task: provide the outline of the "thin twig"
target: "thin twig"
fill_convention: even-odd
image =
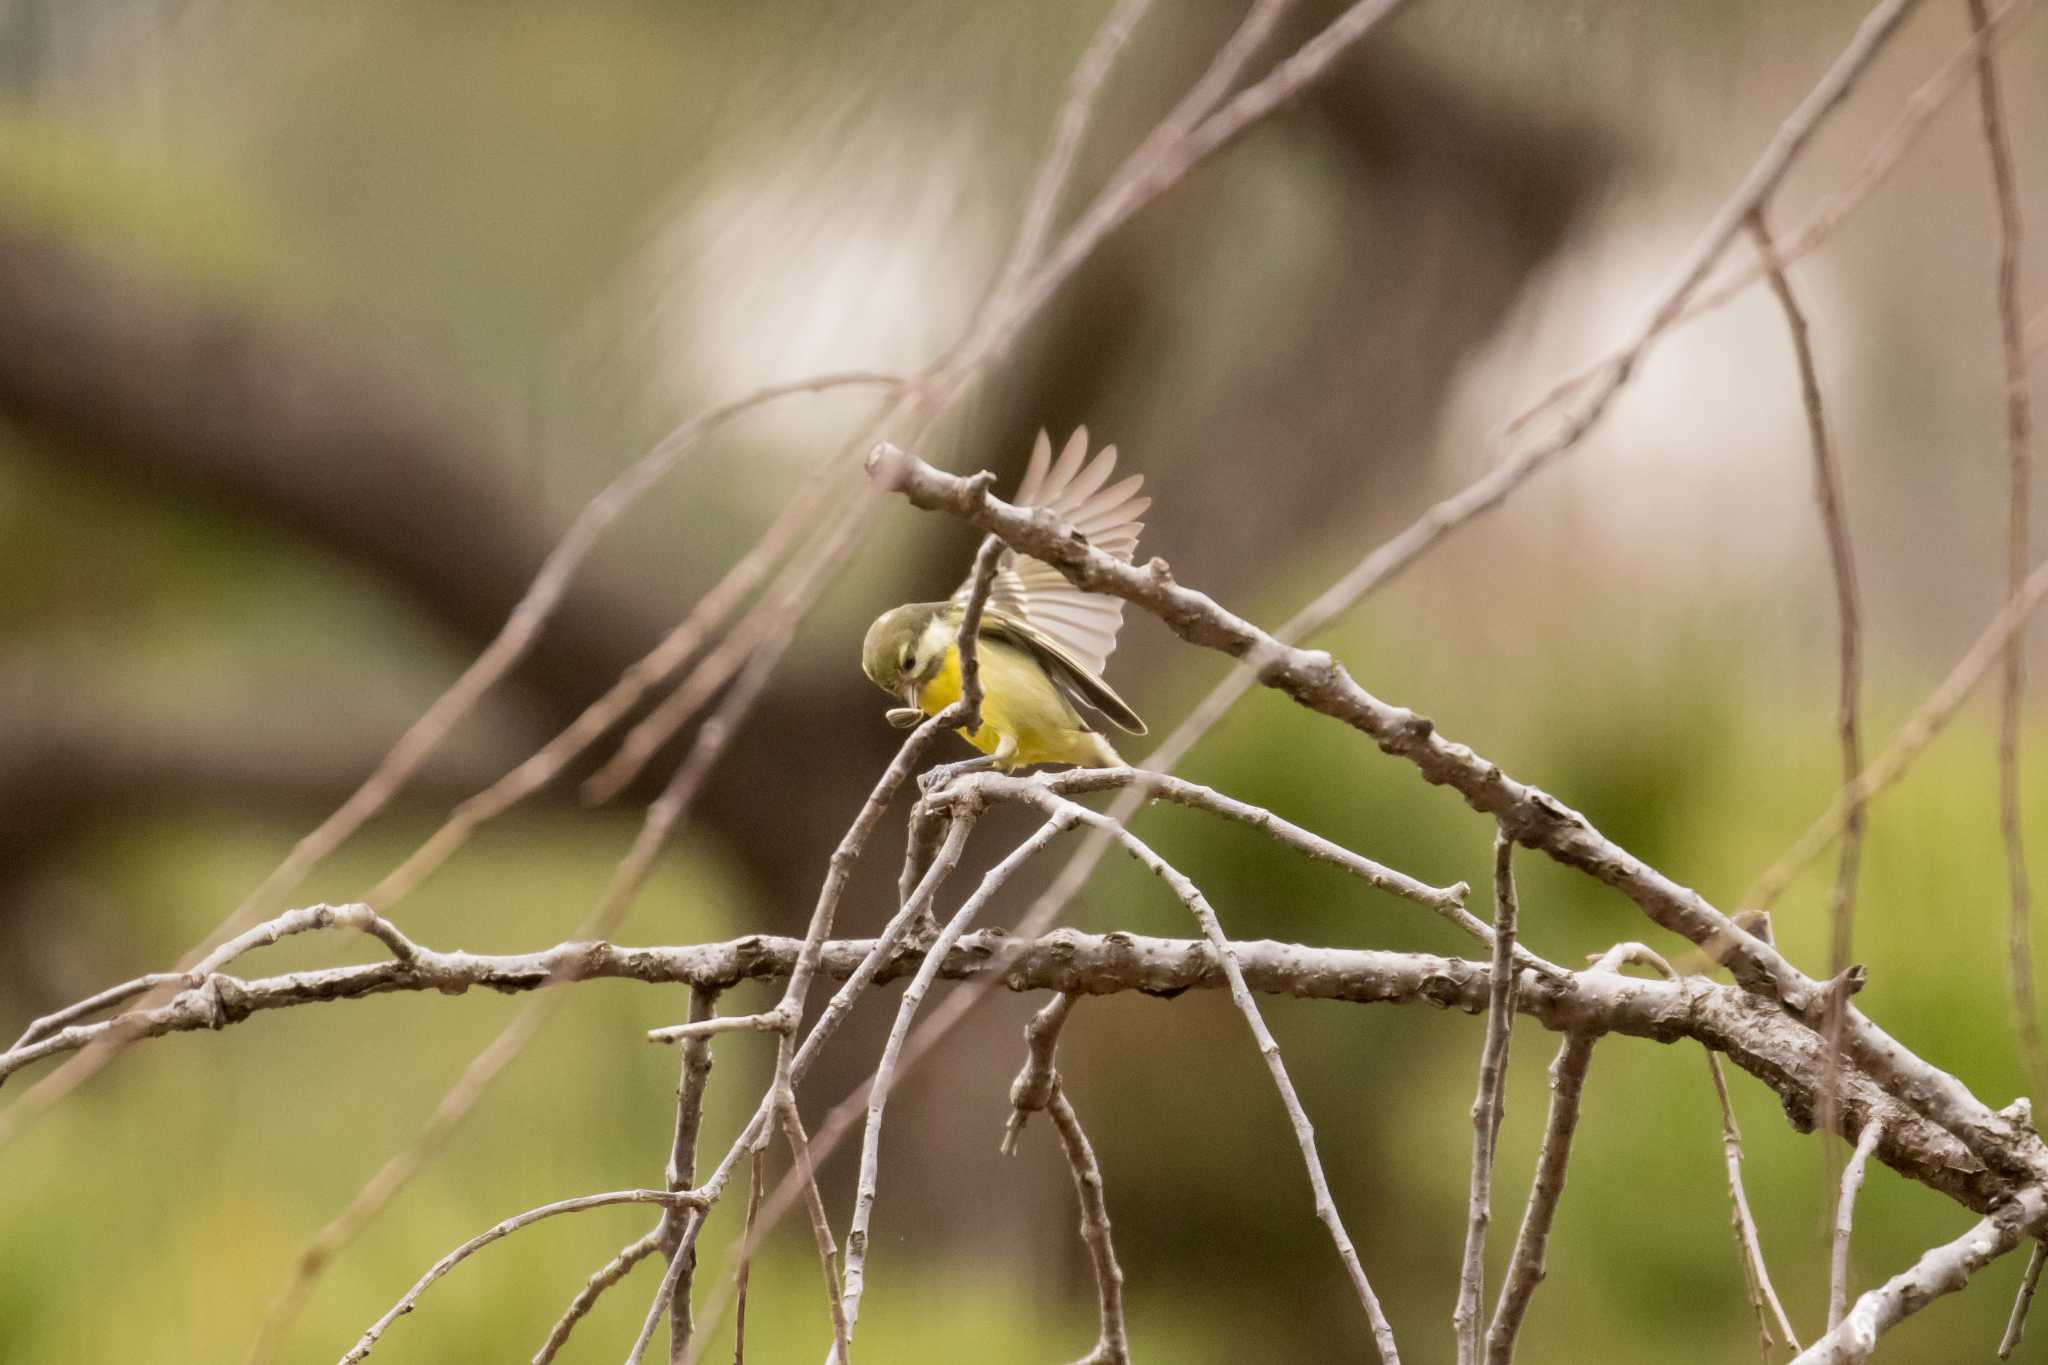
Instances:
[[[604,1292],[624,1279],[635,1266],[661,1249],[663,1226],[659,1225],[622,1249],[589,1278],[551,1329],[548,1337],[532,1359],[531,1365],[551,1365],[570,1336],[576,1324],[590,1312]]]
[[[1459,1291],[1453,1317],[1459,1365],[1475,1365],[1479,1357],[1486,1231],[1490,1220],[1493,1159],[1504,1106],[1505,1072],[1510,1045],[1517,971],[1514,962],[1517,904],[1512,875],[1513,842],[1504,828],[1498,828],[1493,845],[1494,938],[1486,1032],[1479,1065],[1478,1093],[1472,1108],[1473,1140],[1466,1235]]]
[[[1968,83],[1979,53],[2009,37],[2033,8],[2035,0],[2008,0],[1991,18],[1989,31],[1974,34],[1902,103],[1899,115],[1867,152],[1851,180],[1821,200],[1801,226],[1781,246],[1781,258],[1788,264],[1814,253],[1880,187],[1941,110]],[[1632,349],[1625,345],[1603,355],[1553,385],[1546,393],[1500,427],[1502,437],[1516,436],[1615,365],[1628,361]],[[1696,298],[1680,312],[1672,325],[1682,325],[1721,307],[1764,278],[1763,266],[1753,263],[1729,272],[1719,284],[1703,285]]]
[[[971,355],[996,355],[1027,318],[1058,290],[1101,241],[1203,161],[1294,98],[1326,72],[1334,62],[1404,4],[1405,0],[1358,0],[1259,81],[1243,89],[1211,114],[1200,106],[1222,96],[1285,6],[1284,0],[1256,0],[1251,12],[1195,87],[1147,140],[1132,154],[1048,256],[1044,264],[990,315],[966,349]]]
[[[1383,1365],[1397,1365],[1399,1355],[1391,1328],[1330,1193],[1310,1123],[1273,1038],[1245,980],[1238,954],[1212,907],[1194,883],[1126,829],[1113,824],[1102,814],[1049,793],[1033,802],[1049,813],[1068,811],[1074,819],[1110,830],[1123,848],[1171,889],[1194,917],[1216,953],[1228,981],[1232,999],[1249,1026],[1289,1118],[1307,1172],[1317,1216],[1331,1237],[1371,1326],[1375,1345]]]
[[[1836,595],[1839,665],[1837,716],[1843,785],[1852,784],[1862,769],[1859,710],[1861,683],[1861,618],[1860,597],[1840,471],[1828,430],[1809,325],[1792,290],[1759,205],[1749,220],[1761,267],[1784,314],[1793,347],[1811,446],[1813,487],[1828,548]],[[1831,977],[1850,966],[1856,887],[1864,812],[1861,802],[1852,801],[1844,816],[1840,860],[1832,905]]]
[[[1741,1135],[1718,1054],[1710,1047],[1703,1047],[1720,1114],[1724,1165],[1730,1192],[1732,1224],[1752,1308],[1756,1315],[1766,1359],[1774,1342],[1768,1327],[1773,1314],[1790,1348],[1799,1350],[1798,1337],[1771,1280],[1743,1180]],[[1661,954],[1639,942],[1621,942],[1610,948],[1594,963],[1593,971],[1615,972],[1627,962],[1652,968],[1667,981],[1683,986],[1682,976]],[[1822,1089],[1830,1091],[1840,1083],[1840,1071],[1831,1064],[1824,1066]]]
[[[1117,0],[1091,39],[1069,77],[1051,147],[1034,178],[1011,250],[995,287],[995,300],[1006,302],[1040,258],[1045,241],[1092,116],[1098,94],[1121,51],[1150,6],[1151,0]]]
[[[2020,303],[2020,260],[2023,230],[2011,145],[2004,118],[1995,57],[1987,43],[1979,43],[1977,65],[1983,135],[1991,167],[1999,218],[1998,307],[2003,354],[2008,473],[2007,595],[2021,591],[2029,562],[2032,465],[2032,419],[2024,323]],[[2034,985],[2029,880],[2024,847],[2019,754],[2025,686],[2025,628],[2007,641],[2003,657],[1998,754],[2001,822],[2010,891],[2009,966],[2012,1009],[2034,1093],[2048,1097],[2048,1047],[2044,1047]],[[1966,0],[1974,31],[1981,34],[1989,22],[1985,0]]]
[[[1896,732],[1885,750],[1846,786],[1784,854],[1761,873],[1737,902],[1745,908],[1769,909],[1799,872],[1843,830],[1850,807],[1863,804],[1897,781],[1949,722],[2048,595],[2048,562],[2036,567],[2017,592],[2010,596],[1937,687]]]
[[[563,996],[552,993],[530,1000],[483,1050],[476,1054],[453,1085],[444,1094],[426,1123],[406,1146],[389,1156],[344,1208],[320,1228],[294,1263],[292,1277],[266,1308],[265,1316],[244,1365],[258,1365],[271,1359],[286,1329],[305,1307],[321,1274],[422,1168],[440,1152],[498,1075],[519,1055],[562,1005]]]
[[[691,1039],[683,1044],[677,1092],[677,1116],[666,1180],[669,1190],[683,1192],[694,1185],[697,1147],[709,1077],[714,1064],[710,1038]],[[692,1328],[691,1293],[696,1257],[694,1245],[686,1252],[681,1249],[681,1229],[673,1210],[663,1217],[663,1255],[683,1258],[685,1262],[676,1278],[669,1305],[672,1329],[671,1360],[679,1360],[686,1350]],[[710,1019],[715,1013],[716,993],[694,988],[690,992],[689,1015],[693,1021]]]
[[[786,1086],[780,1092],[777,1105],[780,1123],[791,1150],[794,1167],[800,1176],[820,1261],[823,1282],[833,1328],[833,1356],[843,1362],[850,1361],[851,1313],[842,1296],[837,1255],[828,1219],[817,1184],[808,1141],[804,1133],[793,1095]]]
[[[1835,1214],[1831,1261],[1830,1292],[1827,1325],[1831,1332],[1841,1323],[1849,1302],[1850,1248],[1855,1202],[1863,1183],[1869,1158],[1882,1134],[1882,1124],[1874,1120],[1865,1124],[1850,1158],[1843,1171]]]
[[[1594,1034],[1568,1034],[1549,1070],[1551,1098],[1545,1132],[1530,1195],[1486,1339],[1486,1359],[1489,1365],[1509,1365],[1513,1358],[1514,1346],[1533,1292],[1546,1273],[1547,1239],[1565,1183],[1571,1143],[1578,1123],[1583,1089],[1595,1041]]]
[[[363,903],[336,906],[320,904],[287,911],[227,941],[186,970],[148,974],[126,981],[33,1021],[7,1052],[16,1053],[63,1032],[81,1020],[138,997],[173,985],[188,989],[199,987],[249,951],[274,944],[289,936],[333,928],[352,928],[379,939],[399,961],[410,960],[418,950],[402,932]]]
[[[1446,887],[1433,886],[1304,829],[1262,808],[1193,782],[1144,769],[1125,767],[1074,769],[1033,779],[1057,795],[1073,796],[1137,785],[1144,800],[1167,800],[1251,826],[1276,841],[1314,860],[1335,865],[1378,889],[1440,912],[1462,908],[1471,888],[1462,882]],[[1454,922],[1473,936],[1490,943],[1492,935],[1483,923],[1468,915]],[[979,772],[966,778],[969,783],[992,785],[1018,780]]]
[[[974,814],[957,814],[946,838],[913,895],[904,902],[878,939],[864,945],[840,988],[828,1002],[788,1064],[788,1085],[792,1090],[799,1083],[819,1050],[828,1042],[851,1007],[891,964],[896,963],[910,927],[923,917],[927,905],[955,870],[975,820]],[[774,1120],[773,1105],[775,1091],[772,1086],[751,1119],[699,1191],[715,1203],[741,1157],[750,1151],[758,1153]],[[701,1335],[693,1343],[683,1365],[698,1365],[707,1336]],[[750,1255],[766,1227],[742,1242],[739,1255]],[[685,1244],[690,1243],[701,1223],[700,1219],[685,1230]],[[799,945],[790,954],[792,964],[808,950]]]
[[[2048,1264],[2048,1244],[2037,1240],[2033,1247],[2020,1289],[1997,1351],[1998,1359],[2009,1359],[2023,1337],[2029,1310],[2040,1280],[2044,1264]]]
[[[1837,723],[1843,787],[1850,787],[1863,768],[1859,711],[1862,669],[1860,596],[1840,470],[1828,429],[1809,325],[1793,292],[1769,230],[1762,204],[1749,218],[1759,264],[1784,315],[1793,348],[1811,449],[1813,487],[1828,550],[1835,591],[1838,632],[1838,678]],[[1865,813],[1862,802],[1853,800],[1845,812],[1831,910],[1830,976],[1838,976],[1850,967],[1857,886]],[[1825,1035],[1832,1067],[1840,1065],[1846,1011],[1835,1011],[1827,1017]],[[1833,1129],[1833,1086],[1823,1091],[1821,1127]]]
[[[625,1365],[641,1365],[675,1292],[685,1266],[689,1263],[685,1255],[672,1255],[669,1260],[663,1277],[625,1360]],[[707,1212],[702,1204],[690,1210],[683,1235],[685,1254],[693,1254],[695,1246],[694,1233],[701,1225]]]
[[[368,1356],[389,1326],[401,1316],[411,1312],[423,1292],[460,1263],[484,1247],[534,1223],[560,1215],[627,1203],[656,1204],[674,1208],[693,1197],[665,1190],[628,1189],[567,1199],[534,1208],[505,1219],[439,1259],[387,1312],[371,1325],[341,1360],[340,1365],[355,1365]]]
[[[1100,1165],[1062,1085],[1055,1082],[1047,1108],[1062,1143],[1074,1180],[1081,1211],[1080,1233],[1089,1251],[1098,1290],[1099,1332],[1096,1347],[1078,1365],[1127,1365],[1130,1359],[1122,1296],[1123,1274],[1115,1256]]]
[[[317,827],[299,840],[272,872],[179,963],[186,971],[217,945],[275,909],[306,875],[382,809],[407,783],[481,697],[517,665],[560,604],[585,560],[611,528],[642,496],[674,470],[711,432],[747,410],[793,395],[849,385],[900,387],[897,376],[857,372],[826,375],[765,387],[697,415],[669,433],[587,503],[551,551],[496,636],[405,732],[352,795]],[[111,1060],[112,1050],[79,1056],[0,1116],[0,1146]]]
[[[246,1365],[264,1362],[282,1331],[305,1305],[319,1276],[447,1142],[499,1076],[550,1022],[561,997],[543,996],[527,1004],[484,1050],[476,1055],[411,1142],[390,1157],[342,1210],[324,1226],[297,1262],[293,1278],[271,1304]],[[650,805],[633,843],[575,937],[606,939],[621,923],[664,846],[681,823],[717,756],[730,738],[738,718],[752,703],[764,678],[755,680],[756,689],[736,688],[700,732],[690,755],[660,797]],[[567,973],[581,970],[580,960],[568,957],[556,968]]]
[[[1012,1109],[1000,1147],[1003,1155],[1012,1155],[1030,1113],[1049,1110],[1076,1186],[1081,1215],[1080,1232],[1091,1258],[1098,1291],[1099,1328],[1096,1346],[1076,1365],[1128,1365],[1129,1351],[1122,1296],[1123,1274],[1115,1256],[1100,1167],[1076,1113],[1065,1095],[1055,1061],[1057,1044],[1076,997],[1063,991],[1032,1017],[1025,1029],[1027,1060],[1010,1087]]]
[[[838,488],[831,474],[846,452],[829,452],[818,468],[800,478],[798,492],[786,502],[769,527],[654,649],[622,671],[617,681],[544,746],[488,787],[459,804],[444,823],[364,896],[373,905],[395,905],[455,854],[476,830],[547,786],[603,735],[633,710],[650,690],[664,682],[694,654],[748,594],[756,590],[799,533],[829,501]],[[860,430],[870,433],[879,428],[879,415]],[[720,685],[731,675],[720,673]]]
[[[733,1282],[736,1300],[735,1313],[735,1335],[733,1365],[744,1365],[748,1289],[757,1219],[760,1211],[764,1190],[762,1163],[764,1154],[756,1153],[750,1163],[749,1191],[740,1246],[738,1250],[739,1259]]]
[[[879,1174],[879,1147],[883,1120],[904,1038],[926,993],[937,976],[941,962],[993,896],[1021,866],[1074,823],[1073,815],[1053,811],[1042,826],[1001,860],[947,922],[904,993],[869,1089],[867,1124],[863,1140],[857,1193],[846,1245],[843,1299],[848,1337],[856,1330],[865,1286],[865,1265]],[[838,1349],[834,1357],[844,1361],[844,1350]]]
[[[1799,1356],[1793,1365],[1854,1365],[1869,1358],[1882,1333],[1943,1295],[1962,1289],[1976,1272],[2015,1247],[2023,1237],[2039,1230],[2048,1215],[2048,1196],[2037,1186],[2025,1187],[1958,1238],[1928,1251],[1910,1268],[1859,1297],[1840,1324]]]
[[[1718,1056],[1709,1049],[1704,1053],[1720,1109],[1723,1157],[1730,1194],[1731,1222],[1767,1360],[1772,1341],[1766,1309],[1774,1318],[1789,1348],[1800,1350],[1800,1341],[1767,1270],[1759,1232],[1747,1198],[1742,1172],[1743,1148],[1724,1074]],[[1831,1064],[1823,1076],[1822,1095],[1831,1095],[1840,1080],[1839,1069]]]
[[[1043,1111],[1049,1103],[1052,1092],[1059,1079],[1055,1064],[1055,1053],[1062,1029],[1077,997],[1072,992],[1060,992],[1031,1018],[1024,1031],[1027,1046],[1026,1061],[1010,1088],[1011,1111],[999,1149],[1004,1156],[1014,1155],[1018,1141],[1031,1113]]]

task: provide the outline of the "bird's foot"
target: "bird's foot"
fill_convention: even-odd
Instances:
[[[995,759],[987,756],[957,762],[938,765],[923,772],[918,778],[921,789],[928,793],[935,790],[963,775],[992,769],[995,765]]]

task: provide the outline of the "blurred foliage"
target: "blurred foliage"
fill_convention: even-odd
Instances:
[[[0,200],[17,217],[224,300],[305,321],[399,361],[501,430],[505,481],[562,511],[696,401],[821,362],[910,363],[970,309],[1093,12],[1032,6],[368,0],[347,6],[43,1],[0,7],[9,96],[0,113]],[[1776,401],[1726,358],[1758,347],[1736,309],[1698,354],[1673,341],[1615,417],[1625,436],[1401,580],[1324,641],[1365,685],[1575,805],[1634,852],[1725,905],[1822,807],[1835,783],[1830,597],[1810,529],[1796,416],[1754,457],[1725,423]],[[1428,313],[1381,318],[1389,299],[1460,298],[1469,268],[1449,246],[1417,266],[1382,254],[1455,227],[1359,189],[1341,147],[1298,126],[1264,133],[1148,217],[1185,231],[1084,301],[1121,324],[1030,422],[1095,421],[1160,494],[1146,545],[1237,610],[1276,622],[1481,456],[1464,395],[1360,379],[1341,447],[1294,428],[1301,353],[1273,342],[1321,304],[1323,332],[1426,326]],[[416,1128],[519,1000],[387,997],[145,1044],[0,1156],[0,1361],[235,1360],[308,1239]],[[247,707],[252,678],[336,716],[401,725],[463,662],[445,627],[283,530],[81,474],[22,435],[0,432],[0,637],[9,667],[90,681],[122,701]],[[1359,1339],[1358,1309],[1313,1217],[1278,1104],[1226,998],[1086,1001],[1067,1032],[1062,1069],[1103,1162],[1141,1360],[1324,1359]],[[1871,207],[1879,226],[1844,236],[1845,266],[1808,272],[1866,545],[1873,642],[1866,747],[1873,753],[1995,603],[1992,368],[1945,326],[1989,289],[1983,241],[1957,239],[1946,191],[1977,164],[1953,156]],[[1521,11],[1439,4],[1402,38],[1496,118],[1589,113],[1633,154],[1572,270],[1611,252],[1631,303],[1672,228],[1736,173],[1856,9],[1569,4]],[[1047,1360],[1084,1349],[1094,1309],[1067,1176],[1040,1121],[1013,1162],[995,1155],[1026,1000],[1001,999],[996,1050],[905,1085],[893,1109],[861,1354],[878,1360]],[[1755,1359],[1703,1061],[1619,1039],[1598,1049],[1572,1174],[1522,1360]],[[639,1037],[684,1012],[680,992],[589,983],[408,1193],[326,1276],[284,1358],[331,1360],[440,1253],[521,1207],[659,1179],[673,1108],[674,1056]],[[1412,1360],[1447,1359],[1479,1023],[1465,1018],[1273,1000],[1265,1005],[1317,1127],[1338,1201]],[[1872,817],[1857,932],[1866,1010],[1995,1105],[2024,1089],[2004,1002],[2005,904],[1987,705],[1980,699]],[[166,963],[214,923],[322,812],[193,803],[79,828],[23,883],[0,886],[0,1020]],[[1197,749],[1184,771],[1421,877],[1484,886],[1490,829],[1456,800],[1331,723],[1259,694]],[[495,827],[402,909],[407,930],[435,946],[507,951],[553,943],[581,917],[631,837],[631,818],[553,809]],[[1439,920],[1192,813],[1159,810],[1140,829],[1206,888],[1234,934],[1460,953],[1472,948]],[[851,650],[879,595],[928,571],[951,580],[967,537],[898,510],[825,602],[791,663],[808,710],[785,744],[791,809],[866,787],[858,746],[881,731]],[[525,1358],[587,1274],[649,1222],[639,1209],[555,1220],[461,1266],[379,1349],[390,1361]],[[688,601],[853,409],[824,403],[747,426],[663,492],[610,553]],[[1826,1294],[1824,1149],[1737,1074],[1750,1192],[1779,1289],[1810,1336]],[[759,873],[794,852],[760,829],[696,829],[664,861],[620,939],[685,943],[788,922]],[[1529,855],[1518,859],[1526,934],[1563,963],[1630,936],[1673,947],[1615,894]],[[829,1335],[807,1228],[780,1228],[753,1281],[756,1358],[815,1356]],[[1946,1201],[1877,1172],[1864,1191],[1855,1262],[1866,1286],[1965,1225]],[[1516,1035],[1490,1262],[1496,1284],[1537,1149],[1550,1037]],[[1134,619],[1114,678],[1163,733],[1224,669]],[[1886,1358],[1941,1362],[1996,1341],[2020,1259],[1898,1330]],[[1103,113],[1112,131],[1148,114],[1227,14],[1212,6],[1169,35],[1143,34]],[[1488,414],[1590,349],[1509,315],[1500,356],[1459,357]],[[1179,906],[1128,863],[1110,863],[1075,912],[1086,928],[1190,934]],[[418,806],[384,817],[297,898],[356,896],[432,828]],[[756,1038],[720,1042],[706,1159],[734,1134],[768,1059]],[[1824,962],[1830,855],[1793,887],[1776,928],[1796,961]],[[1255,545],[1242,574],[1218,547],[1283,482],[1327,520]],[[618,1356],[657,1279],[644,1268],[582,1328],[572,1360]],[[1013,399],[992,383],[951,420],[947,454],[978,464]],[[270,949],[248,967],[279,971],[368,952],[317,938]],[[1441,438],[1394,450],[1373,427],[1406,397],[1430,409],[1407,429]],[[1896,267],[1900,240],[1946,275],[1943,314]],[[1867,134],[1907,76],[1888,66],[1845,119]],[[894,828],[861,871],[864,895],[894,880]],[[835,1218],[851,1197],[848,1151],[823,1171]],[[1581,323],[1607,306],[1557,288],[1540,300]],[[700,1286],[724,1265],[735,1217],[709,1232]],[[2026,808],[2048,810],[2048,764],[2033,760]],[[1740,497],[1697,495],[1728,466]],[[2036,688],[2028,753],[2048,747]],[[1381,273],[1330,285],[1347,258]]]

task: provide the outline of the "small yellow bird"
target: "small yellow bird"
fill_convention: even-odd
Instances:
[[[1099,715],[1134,735],[1147,733],[1144,723],[1100,676],[1122,625],[1123,600],[1080,590],[1047,563],[1006,550],[999,562],[982,619],[977,655],[984,696],[979,730],[958,732],[1004,770],[1047,762],[1093,767],[1120,766],[1123,761],[1090,719]],[[889,712],[890,721],[906,728],[958,701],[962,690],[958,638],[971,582],[962,584],[948,601],[907,604],[885,613],[870,626],[863,645],[863,670],[877,686],[908,704]],[[1138,495],[1142,474],[1105,487],[1117,461],[1113,445],[1088,460],[1086,427],[1076,430],[1054,463],[1048,436],[1041,430],[1014,500],[1019,506],[1046,507],[1082,532],[1093,547],[1129,561],[1143,525],[1136,519],[1152,501]]]

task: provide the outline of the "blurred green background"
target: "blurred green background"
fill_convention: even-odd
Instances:
[[[0,470],[0,1019],[9,1027],[118,979],[169,964],[248,892],[474,653],[581,501],[677,420],[748,386],[838,366],[915,368],[952,339],[982,295],[1099,6],[361,0],[347,7],[194,0],[0,0]],[[1089,422],[1156,494],[1144,547],[1235,609],[1272,623],[1499,454],[1493,428],[1617,337],[1860,17],[1856,5],[1443,4],[1415,5],[1314,92],[1121,230],[944,425],[928,456],[1014,479],[1032,431]],[[1665,342],[1587,447],[1387,588],[1323,640],[1365,685],[1579,808],[1632,851],[1726,906],[1817,814],[1835,787],[1833,607],[1783,321],[1757,290]],[[0,1153],[0,1361],[238,1360],[307,1240],[417,1127],[520,1002],[472,994],[295,1010],[139,1047]],[[1867,625],[1866,749],[1875,753],[2001,600],[2004,506],[1992,199],[1968,89],[1824,253],[1793,271],[1812,318],[1857,539]],[[1102,1160],[1139,1360],[1350,1359],[1365,1336],[1245,1027],[1222,996],[1084,1001],[1066,1032],[1062,1070]],[[996,1154],[1031,999],[992,999],[893,1100],[860,1355],[883,1360],[1058,1360],[1086,1349],[1095,1311],[1066,1171],[1041,1120],[1011,1161]],[[950,586],[972,542],[895,506],[824,601],[618,938],[676,944],[801,925],[831,846],[894,743],[854,652],[877,609]],[[1612,1039],[1597,1051],[1575,1161],[1521,1360],[1757,1359],[1728,1217],[1713,1097],[1696,1050]],[[333,1360],[437,1255],[522,1207],[662,1179],[675,1059],[639,1036],[684,1014],[681,991],[585,984],[437,1159],[325,1277],[279,1358]],[[547,737],[717,578],[867,399],[799,398],[724,433],[608,541],[548,638],[404,798],[293,898],[358,897],[466,795]],[[1460,1015],[1268,1001],[1352,1234],[1411,1361],[1449,1359],[1480,1022]],[[2004,988],[2005,899],[1990,699],[1979,698],[1871,817],[1857,934],[1870,1014],[1996,1106],[2025,1091]],[[1248,698],[1181,770],[1431,881],[1484,880],[1491,828],[1362,740],[1268,695]],[[593,812],[567,783],[487,831],[396,913],[434,947],[518,951],[561,939],[596,901],[650,791]],[[526,1359],[585,1276],[650,1222],[633,1208],[551,1221],[463,1265],[387,1336],[379,1360]],[[1140,820],[1240,935],[1467,953],[1439,921],[1233,829],[1167,810]],[[1825,1311],[1827,1162],[1759,1084],[1734,1076],[1752,1200],[1778,1287],[1808,1338]],[[1773,218],[1782,235],[1850,174],[1911,91],[1965,36],[1960,5],[1916,16],[1794,175]],[[1238,7],[1157,5],[1107,92],[1076,183],[1085,193],[1206,62]],[[1522,857],[1525,935],[1563,963],[1628,937],[1679,947],[1586,878]],[[781,1226],[755,1275],[750,1357],[812,1359],[830,1337],[808,1231]],[[1854,1258],[1865,1287],[1970,1221],[1943,1198],[1876,1171],[1860,1204]],[[2021,1267],[2016,1256],[1896,1331],[1882,1358],[1940,1362],[1992,1349]],[[1497,1284],[1539,1142],[1550,1037],[1516,1032],[1488,1282]],[[1163,734],[1224,670],[1134,617],[1110,677]],[[2001,51],[2029,221],[2048,222],[2048,33],[2031,25]],[[1074,911],[1083,928],[1191,934],[1178,904],[1131,866],[1109,864]],[[706,1125],[709,1160],[744,1121],[770,1057],[756,1038],[721,1041]],[[584,1324],[565,1360],[618,1359],[655,1287],[645,1267]],[[1827,858],[1785,898],[1779,940],[1810,971],[1826,962]],[[861,1075],[887,1024],[883,1006],[853,1028],[803,1097],[813,1123]],[[865,933],[892,894],[901,833],[892,819],[841,923]],[[2029,701],[2025,806],[2039,882],[2048,704]],[[300,940],[245,963],[253,973],[369,957],[358,944]],[[822,1174],[842,1230],[853,1170],[843,1150]],[[713,1221],[700,1286],[723,1264],[737,1208]],[[204,319],[175,355],[153,353],[168,315]],[[975,840],[981,866],[1024,824],[996,818]],[[352,423],[419,442],[316,440]],[[1296,41],[1336,7],[1303,3],[1287,30]]]

